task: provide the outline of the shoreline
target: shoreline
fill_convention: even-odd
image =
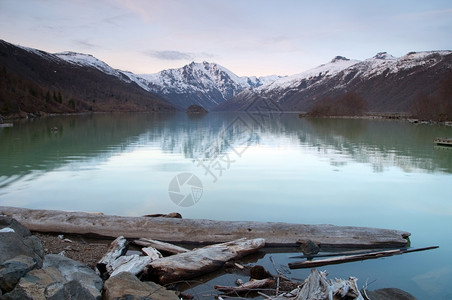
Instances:
[[[448,126],[452,126],[452,120],[446,121],[425,120],[419,119],[407,113],[401,112],[400,113],[384,112],[380,113],[370,112],[364,115],[338,116],[315,116],[303,111],[279,111],[277,112],[270,112],[268,113],[281,114],[297,114],[299,118],[303,118],[350,119],[380,120],[384,120],[407,121],[413,124],[418,124],[427,125],[436,124]],[[30,113],[24,112],[20,114],[5,115],[1,115],[3,122],[22,121],[49,117],[68,116],[77,116],[101,114],[127,113],[148,114],[163,114],[185,112],[182,110],[176,110],[172,111],[164,111],[160,112],[146,111],[99,111],[95,112],[91,111],[81,112],[51,113],[44,112]],[[251,113],[246,111],[213,111],[213,113]]]

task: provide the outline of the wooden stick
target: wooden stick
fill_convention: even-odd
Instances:
[[[344,256],[336,257],[327,259],[317,260],[309,260],[289,263],[289,269],[308,268],[321,266],[335,264],[339,264],[344,263],[378,258],[390,256],[402,254],[413,252],[424,251],[439,248],[439,246],[433,246],[429,247],[412,249],[402,249],[382,251],[374,252],[365,254]]]
[[[387,251],[383,249],[374,249],[376,250],[360,251],[362,250],[351,251],[337,252],[333,252],[325,254],[302,255],[288,257],[291,258],[306,258],[310,259],[311,258],[330,257],[344,256],[353,255],[358,255],[372,253],[382,251]],[[406,250],[406,247],[402,249]]]

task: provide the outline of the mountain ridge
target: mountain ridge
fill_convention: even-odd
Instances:
[[[431,95],[437,90],[442,80],[452,75],[452,50],[436,51],[411,52],[401,57],[396,58],[385,52],[381,52],[371,58],[361,61],[348,61],[349,65],[342,65],[342,68],[329,68],[337,62],[334,58],[331,62],[301,73],[277,80],[269,84],[253,90],[245,90],[233,98],[218,106],[215,110],[236,111],[245,109],[249,104],[261,98],[270,99],[279,105],[283,111],[309,111],[317,100],[325,98],[338,98],[351,91],[356,92],[368,102],[370,110],[376,112],[408,112],[414,101],[422,95]]]
[[[39,50],[11,44],[0,39],[0,114],[17,116],[38,115],[45,113],[70,113],[93,112],[130,111],[173,111],[177,109],[158,96],[145,91],[133,82],[126,82],[126,77],[120,74],[122,80],[92,66],[88,67],[79,64],[71,63],[52,54]]]
[[[264,98],[275,103],[285,111],[308,111],[316,101],[323,98],[337,98],[352,90],[368,101],[370,110],[377,112],[406,112],[420,94],[431,95],[437,90],[438,82],[452,72],[452,50],[412,52],[400,57],[395,57],[385,52],[380,52],[370,58],[363,60],[354,60],[339,55],[326,63],[300,73],[284,77],[275,75],[261,77],[251,76],[239,76],[219,64],[207,62],[192,62],[179,68],[169,69],[151,74],[138,74],[113,68],[92,55],[68,51],[51,54],[41,50],[1,42],[17,48],[2,56],[17,60],[11,52],[26,51],[34,60],[41,59],[47,61],[50,66],[62,66],[64,61],[64,72],[73,72],[96,77],[101,82],[106,80],[111,83],[115,80],[120,82],[121,89],[115,89],[117,94],[127,90],[142,97],[151,97],[165,107],[172,106],[176,109],[185,109],[193,104],[202,106],[208,110],[240,111],[246,109],[255,100]],[[78,93],[75,88],[71,88],[68,81],[74,80],[81,82],[80,78],[65,78],[64,89],[71,90],[64,98],[79,94],[87,99],[76,99],[82,109],[106,110],[106,101],[101,105],[92,103],[95,97],[85,89],[83,93]],[[41,62],[36,70],[21,73],[27,80],[38,81],[43,77],[47,77],[46,90],[55,92],[59,87],[52,85],[51,80],[60,80],[48,70],[48,66]],[[124,96],[114,109],[138,109],[143,103],[136,102],[132,105],[126,103]],[[65,112],[74,110],[74,104],[60,103],[56,106],[66,105]],[[27,69],[26,64],[16,65],[17,71]],[[91,81],[88,85],[99,90],[99,84]],[[3,60],[3,67],[9,64]]]

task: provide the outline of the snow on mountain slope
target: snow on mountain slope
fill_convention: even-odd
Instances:
[[[426,66],[430,66],[434,65],[436,59],[439,61],[440,57],[452,53],[451,51],[428,51],[424,52],[412,52],[398,58],[391,56],[385,52],[379,53],[373,57],[365,60],[358,65],[356,65],[357,69],[361,72],[360,76],[368,79],[385,73],[386,76],[416,67],[425,65]],[[435,55],[440,55],[436,58],[434,58]]]
[[[215,63],[204,62],[200,63],[193,62],[181,68],[165,70],[154,74],[141,74],[140,76],[156,86],[160,87],[162,92],[165,94],[173,93],[174,92],[181,93],[193,91],[202,92],[207,90],[205,89],[218,89],[225,98],[233,96],[236,92],[248,87],[252,86],[252,84],[259,84],[258,82],[254,83],[255,82],[250,83],[247,77],[240,77],[229,70]]]
[[[104,62],[100,60],[89,54],[85,54],[68,51],[59,53],[55,53],[54,55],[70,63],[81,66],[91,67],[103,72],[109,75],[115,76],[121,78],[122,76],[120,71],[114,69]]]
[[[41,50],[36,49],[23,46],[19,45],[14,45],[14,46],[22,49],[33,54],[35,54],[43,58],[48,60],[55,61],[59,59],[59,58],[54,55]],[[0,41],[2,41],[1,39]]]
[[[362,61],[356,60],[350,60],[344,57],[340,56],[335,57],[331,62],[319,66],[315,68],[301,73],[276,80],[268,84],[263,85],[257,88],[254,92],[264,95],[272,94],[277,92],[284,93],[293,90],[297,90],[308,89],[322,84],[326,81],[339,75],[339,82],[333,89],[341,88],[353,79],[360,78],[360,80],[368,80],[374,77],[384,74],[387,76],[406,70],[424,65],[430,67],[441,60],[441,56],[447,55],[452,53],[452,51],[430,51],[428,52],[413,52],[399,58],[394,57],[386,52],[377,53],[374,57]]]
[[[166,97],[171,102],[185,108],[192,104],[197,104],[209,109],[233,97],[246,88],[255,88],[280,77],[277,76],[258,77],[240,77],[226,68],[217,64],[205,62],[199,63],[193,62],[181,68],[165,70],[154,74],[145,74],[137,75],[148,82],[147,87],[148,90]],[[131,80],[137,80],[132,78],[128,75]]]
[[[419,94],[429,94],[436,90],[442,79],[452,71],[452,51],[428,51],[426,52],[412,52],[397,58],[385,52],[379,53],[373,57],[362,61],[348,60],[342,57],[337,57],[328,63],[302,73],[276,80],[253,90],[245,90],[232,99],[222,104],[216,110],[241,110],[252,102],[263,97],[278,103],[282,109],[289,111],[308,111],[318,99],[329,98],[333,99],[339,97],[347,92],[354,91],[369,102],[369,108],[373,111],[406,111]]]
[[[359,62],[358,60],[351,60],[341,56],[336,56],[331,62],[327,63],[301,73],[277,79],[267,84],[263,85],[256,89],[257,93],[267,92],[271,90],[282,90],[290,88],[295,88],[299,87],[302,82],[310,81],[313,83],[319,82],[320,80],[331,77],[335,75],[341,71]]]

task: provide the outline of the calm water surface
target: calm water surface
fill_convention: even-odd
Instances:
[[[180,212],[184,218],[203,218],[221,220],[281,221],[294,223],[327,224],[378,227],[405,230],[412,233],[411,242],[413,247],[440,245],[438,250],[320,268],[329,270],[330,277],[358,277],[360,286],[368,282],[370,289],[396,287],[406,290],[420,299],[452,299],[449,285],[452,281],[452,238],[450,232],[452,228],[452,149],[435,147],[432,142],[435,137],[452,135],[452,127],[433,125],[414,125],[407,122],[372,120],[318,119],[301,119],[295,114],[256,117],[252,115],[210,113],[203,117],[191,118],[182,113],[167,115],[131,114],[108,114],[55,117],[15,123],[13,128],[0,128],[0,205],[34,208],[91,211],[133,216],[155,213]],[[181,173],[192,174],[199,178],[203,190],[183,185],[172,202],[168,191],[170,182]],[[290,253],[272,253],[277,266],[288,265]],[[268,254],[254,259],[274,271]],[[295,270],[288,276],[305,278],[310,270]],[[173,202],[192,192],[193,198],[186,198],[180,207]],[[232,275],[223,275],[220,280],[233,285]]]

